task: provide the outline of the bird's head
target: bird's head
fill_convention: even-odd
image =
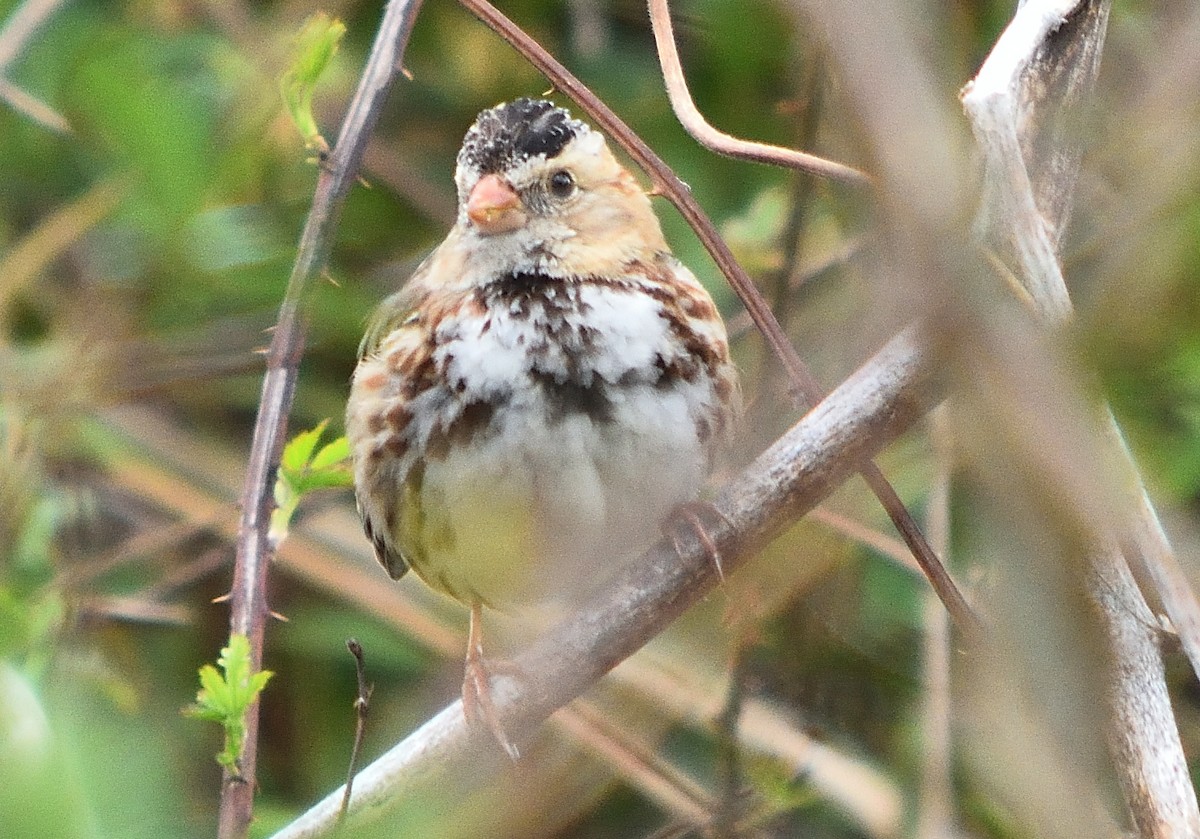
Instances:
[[[579,273],[595,273],[647,251],[665,250],[659,225],[644,191],[609,150],[603,136],[549,101],[522,98],[483,111],[468,131],[458,156],[456,178],[459,200],[458,225],[462,233],[490,251],[520,253],[549,263],[544,267]]]

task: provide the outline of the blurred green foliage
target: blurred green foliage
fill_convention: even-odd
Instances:
[[[1,75],[64,116],[71,130],[60,134],[0,102],[0,623],[0,836],[159,837],[213,835],[219,782],[214,734],[178,716],[195,691],[195,671],[225,643],[228,612],[210,601],[228,589],[232,552],[228,527],[259,394],[261,359],[317,175],[278,98],[296,30],[319,7],[308,3],[79,0],[59,10]],[[549,87],[515,52],[454,4],[429,1],[421,14],[397,85],[342,219],[325,284],[315,290],[293,429],[341,415],[364,318],[442,236],[453,212],[452,170],[461,135],[481,108]],[[756,640],[747,654],[751,688],[790,710],[806,729],[887,770],[909,800],[917,793],[913,722],[919,693],[920,584],[878,555],[800,530],[771,557],[812,575],[747,590],[772,607],[746,608],[734,630]],[[376,690],[366,752],[375,756],[452,697],[460,670],[430,640],[405,633],[362,593],[275,568],[271,604],[290,621],[269,627],[266,661],[277,674],[263,700],[258,833],[283,823],[342,781],[350,741],[354,667],[342,644],[348,634],[364,640]],[[589,83],[679,172],[767,290],[778,281],[795,217],[805,222],[800,261],[817,263],[869,226],[860,206],[832,186],[709,154],[684,134],[668,111],[642,3],[518,0],[504,10]],[[1156,485],[1185,505],[1200,495],[1200,205],[1196,191],[1174,211],[1142,306],[1126,306],[1119,284],[1080,286],[1080,353],[1109,397]],[[766,1],[690,0],[673,4],[691,90],[711,123],[731,133],[853,159],[855,119],[822,52],[781,6]],[[775,295],[803,353],[830,384],[866,354],[853,337],[870,315],[861,272],[850,266],[824,272],[799,291]],[[1005,23],[1010,2],[935,3],[937,91],[950,103]],[[545,836],[614,837],[649,835],[667,820],[646,796],[621,779],[598,784],[586,808],[545,810]],[[745,773],[766,803],[761,836],[855,837],[863,834],[799,780],[757,763]],[[344,20],[348,33],[323,75],[314,128],[333,137],[382,13],[380,2],[341,2],[324,10]],[[739,454],[744,460],[792,419],[751,335],[735,346],[755,408]],[[680,217],[662,204],[667,238],[732,316],[738,307]],[[978,836],[1019,836],[1002,808],[962,779],[961,813]],[[686,729],[665,742],[670,758],[710,782],[718,759],[711,734]],[[906,498],[922,503],[928,476],[925,446],[909,441],[887,464]],[[1113,49],[1150,26],[1151,11],[1134,4],[1113,21]],[[347,492],[297,504],[297,525],[353,507]],[[320,553],[318,562],[370,561],[365,539]],[[709,627],[704,650],[722,661],[728,640]],[[852,493],[843,504],[883,527],[873,507]],[[1096,259],[1083,242],[1072,257],[1082,276]],[[415,835],[438,821],[432,810],[412,817]],[[815,135],[804,132],[810,108],[820,108]],[[1183,730],[1190,744],[1200,743],[1195,724]],[[1,0],[0,20],[18,6]]]

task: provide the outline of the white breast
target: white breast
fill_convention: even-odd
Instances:
[[[465,405],[481,400],[497,405],[486,428],[463,444],[451,447],[443,459],[426,463],[422,484],[422,539],[426,559],[414,569],[433,586],[471,594],[495,607],[583,593],[659,535],[661,522],[675,506],[695,498],[707,472],[707,447],[697,434],[697,419],[718,409],[712,380],[702,376],[692,381],[660,381],[662,362],[681,351],[655,298],[626,289],[589,285],[557,294],[577,296],[494,308],[488,321],[464,318],[444,323],[437,355],[444,361],[455,399]]]

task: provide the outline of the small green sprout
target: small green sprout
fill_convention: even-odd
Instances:
[[[349,464],[349,443],[343,435],[317,450],[317,446],[328,424],[326,419],[313,429],[299,433],[286,445],[281,459],[274,491],[276,508],[272,515],[269,537],[273,545],[279,545],[287,535],[290,523],[304,494],[318,489],[348,487],[352,485],[353,479]]]
[[[228,646],[222,649],[218,662],[221,672],[209,663],[198,669],[201,686],[195,703],[183,710],[187,715],[220,723],[225,731],[224,748],[216,757],[218,763],[235,775],[239,775],[238,762],[245,738],[245,714],[273,675],[271,671],[254,672],[250,644],[246,635],[233,634]]]
[[[347,27],[339,20],[330,18],[322,11],[307,18],[296,37],[293,59],[289,67],[280,78],[280,90],[286,108],[304,140],[306,148],[323,156],[329,152],[329,146],[318,130],[312,111],[312,100],[317,83],[337,52]]]

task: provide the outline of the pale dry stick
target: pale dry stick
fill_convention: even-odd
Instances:
[[[0,76],[3,76],[25,47],[30,39],[58,8],[64,4],[65,0],[25,0],[10,15],[0,32]]]
[[[230,634],[244,634],[250,639],[254,669],[261,669],[263,640],[269,609],[266,599],[266,580],[273,547],[267,534],[274,505],[273,486],[286,435],[287,419],[293,400],[300,358],[305,345],[306,323],[303,306],[310,283],[325,268],[344,199],[355,180],[369,135],[377,120],[403,55],[421,0],[390,0],[354,97],[347,112],[333,150],[320,167],[314,197],[272,337],[241,500],[241,512],[231,602]],[[239,760],[240,776],[227,771],[223,779],[218,829],[221,839],[245,837],[252,816],[259,714],[257,702],[247,711],[244,747]]]
[[[872,182],[867,174],[844,164],[804,152],[768,144],[740,139],[720,131],[709,124],[694,103],[689,93],[676,46],[667,0],[649,0],[649,12],[668,96],[675,114],[687,132],[702,145],[712,151],[729,157],[790,168],[857,187],[870,187]]]
[[[65,117],[44,102],[3,78],[0,78],[0,100],[7,102],[10,107],[31,119],[50,131],[61,134],[71,133],[71,126]]]
[[[713,504],[720,514],[710,532],[730,571],[853,475],[860,465],[905,431],[941,397],[933,373],[936,366],[914,329],[899,334],[719,493]],[[534,642],[514,661],[523,678],[502,677],[494,680],[493,695],[503,727],[519,742],[556,709],[571,701],[720,584],[718,573],[699,537],[680,539],[680,551],[665,537],[593,597],[586,606]],[[429,790],[443,788],[449,779],[466,776],[483,784],[491,774],[512,766],[487,733],[468,727],[458,699],[357,775],[350,821]],[[338,789],[276,835],[277,839],[322,836],[334,827],[342,793]]]
[[[1080,159],[1078,144],[1064,141],[1054,119],[1089,95],[1098,69],[1110,3],[1106,0],[1032,0],[1022,5],[962,98],[986,162],[987,186],[985,209],[981,214],[980,236],[1008,248],[1039,314],[1048,325],[1059,328],[1073,317],[1073,308],[1059,262],[1058,244],[1067,221]],[[1088,555],[1089,594],[1096,603],[1113,661],[1108,697],[1113,717],[1109,735],[1133,820],[1145,837],[1200,836],[1200,814],[1170,703],[1152,617],[1130,573],[1131,568],[1150,588],[1175,626],[1194,671],[1200,676],[1200,605],[1180,567],[1148,495],[1136,463],[1107,404],[1101,408],[1103,430],[1133,489],[1134,512],[1120,543],[1100,540]],[[1036,134],[1051,136],[1057,143],[1038,142]]]
[[[669,199],[695,232],[741,300],[745,308],[786,371],[799,403],[810,407],[821,399],[823,390],[778,323],[767,304],[687,187],[656,153],[610,109],[593,92],[527,34],[485,0],[459,0],[465,7],[499,34],[601,125],[652,179],[655,190]],[[932,549],[892,486],[873,462],[860,463],[860,472],[880,502],[954,620],[967,636],[977,636],[982,624]]]
[[[53,131],[64,133],[71,129],[67,120],[55,110],[4,78],[5,74],[40,27],[64,4],[65,0],[26,0],[12,12],[0,33],[0,98],[7,102],[16,110],[23,113]]]

